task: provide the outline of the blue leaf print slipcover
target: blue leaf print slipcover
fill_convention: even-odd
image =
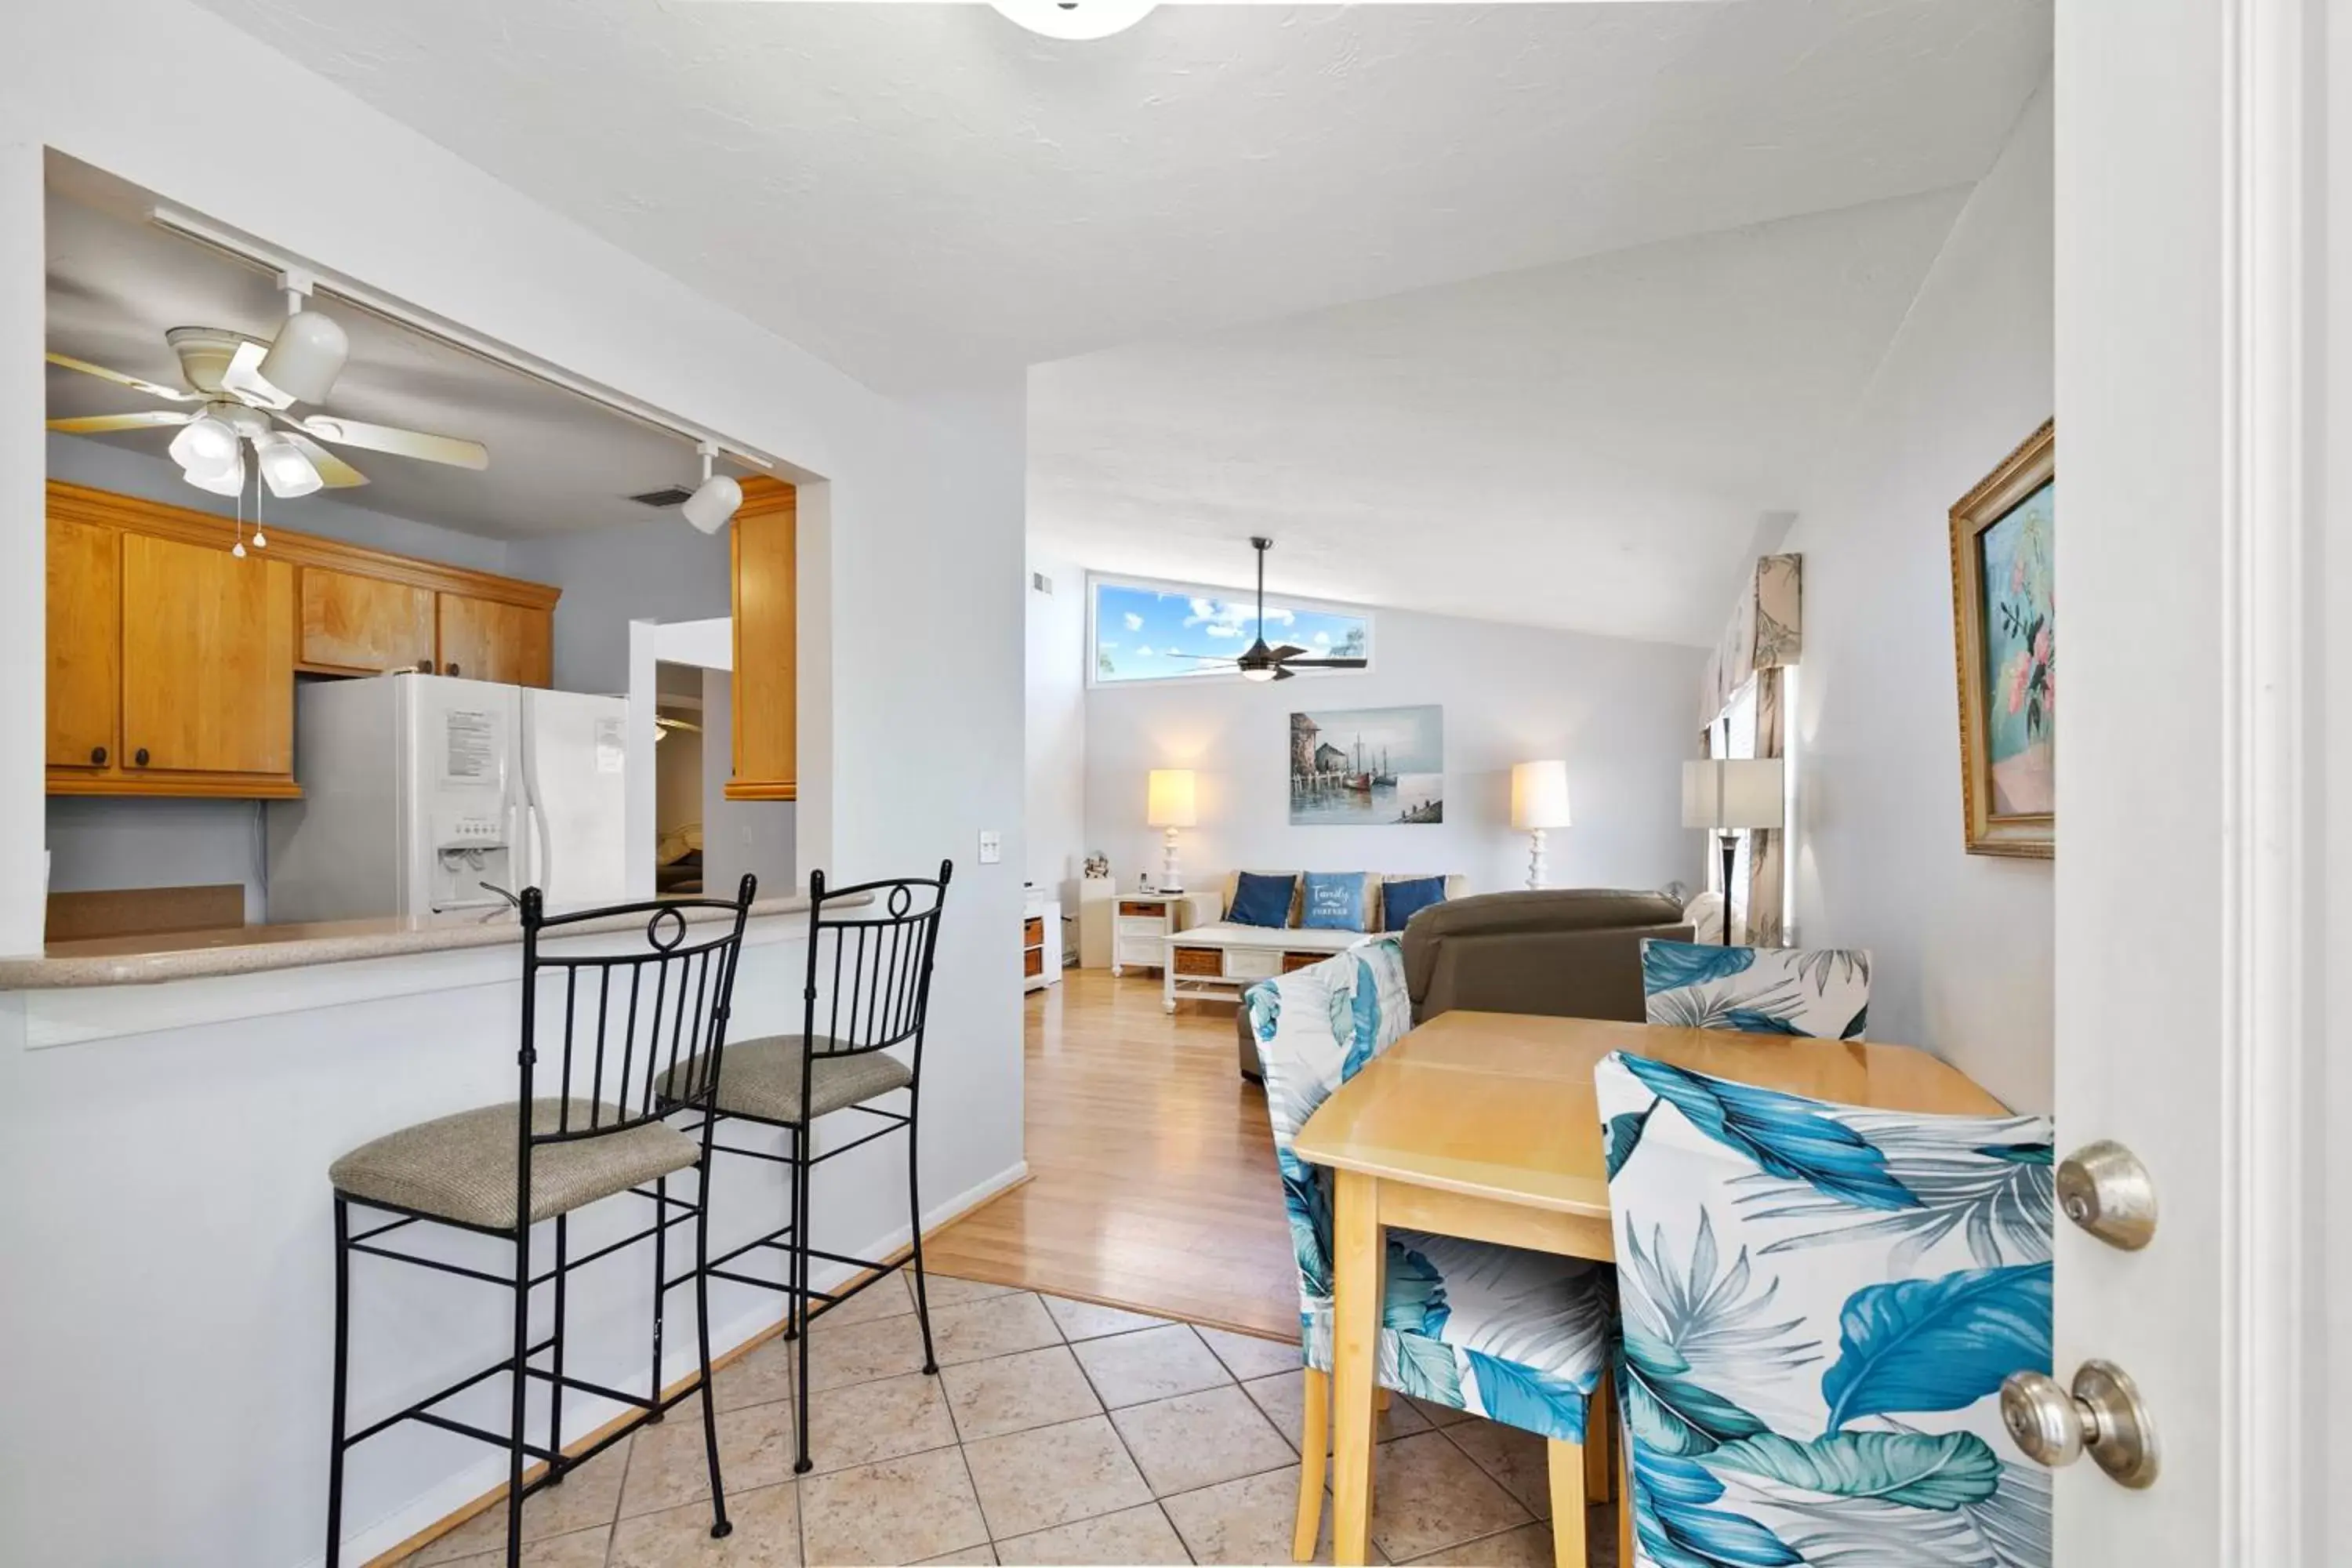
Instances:
[[[1650,939],[1641,943],[1646,1021],[1652,1024],[1826,1038],[1861,1038],[1866,1026],[1870,955],[1864,950],[1731,947]]]
[[[1378,1376],[1381,1384],[1420,1399],[1476,1414],[1552,1438],[1582,1442],[1587,1406],[1606,1360],[1611,1337],[1612,1282],[1606,1267],[1515,1248],[1391,1228],[1388,1232]],[[1328,1373],[1332,1365],[1331,1214],[1326,1173],[1298,1159],[1293,1148],[1298,1130],[1330,1093],[1404,1034],[1412,1024],[1399,937],[1389,935],[1251,988],[1244,1000],[1258,1048],[1299,1278],[1303,1353],[1307,1363]]]
[[[1654,1061],[1615,1054],[1595,1068],[1598,1108],[1607,1151],[1622,1320],[1621,1390],[1633,1460],[1636,1568],[1742,1568],[1756,1565],[2050,1568],[2049,1478],[2016,1451],[1998,1415],[1998,1387],[2011,1371],[2051,1367],[2053,1198],[2051,1126],[2042,1119],[1907,1116],[1843,1107],[1717,1079]]]

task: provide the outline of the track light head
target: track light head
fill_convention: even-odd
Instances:
[[[702,461],[702,482],[681,507],[682,515],[694,528],[706,534],[714,534],[724,526],[741,506],[743,496],[740,483],[731,477],[713,472],[717,449],[714,444],[701,443],[698,447]]]

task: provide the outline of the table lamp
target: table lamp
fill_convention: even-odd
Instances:
[[[1547,885],[1547,830],[1572,826],[1565,762],[1557,759],[1514,763],[1511,774],[1511,826],[1530,834],[1530,858],[1527,885],[1529,889],[1543,889]]]
[[[1162,878],[1157,891],[1180,893],[1182,889],[1178,847],[1179,829],[1196,826],[1195,773],[1190,769],[1150,770],[1148,782],[1147,825],[1166,829]]]
[[[1719,836],[1725,909],[1722,944],[1731,945],[1731,897],[1738,833],[1743,831],[1782,827],[1785,811],[1785,765],[1781,759],[1713,759],[1686,761],[1683,767],[1683,826],[1711,830]]]

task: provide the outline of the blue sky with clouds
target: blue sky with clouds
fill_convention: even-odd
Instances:
[[[1233,658],[1248,647],[1257,633],[1255,596],[1213,595],[1098,582],[1096,588],[1096,679],[1159,679],[1202,674],[1232,675],[1231,665],[1175,657],[1181,652]],[[1267,642],[1276,647],[1287,642],[1308,649],[1310,657],[1362,657],[1368,633],[1366,617],[1301,608],[1270,595],[1266,602]]]

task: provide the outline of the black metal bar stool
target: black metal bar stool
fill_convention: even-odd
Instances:
[[[521,895],[522,982],[519,1100],[412,1125],[352,1151],[331,1165],[336,1235],[335,1360],[326,1568],[340,1563],[345,1456],[356,1444],[412,1420],[505,1448],[509,1455],[507,1563],[520,1563],[522,1502],[679,1401],[701,1390],[716,1538],[729,1534],[711,1400],[705,1184],[691,1203],[668,1195],[667,1177],[687,1169],[709,1170],[711,1117],[736,971],[756,880],[745,875],[737,900],[665,900],[548,918],[537,888]],[[347,1415],[350,1268],[353,1253],[397,1260],[509,1289],[514,1293],[511,1355],[353,1433]],[[565,1373],[565,1282],[572,1271],[639,1241],[655,1241],[657,1277],[668,1228],[693,1222],[700,1378],[665,1397],[659,1361],[661,1300],[677,1281],[662,1279],[656,1291],[654,1375],[642,1395]],[[384,1245],[380,1238],[422,1223],[507,1239],[514,1248],[511,1276],[425,1258]],[[654,1202],[652,1224],[576,1258],[568,1257],[568,1215],[592,1203],[625,1193]],[[567,1389],[635,1407],[639,1416],[575,1456],[563,1452],[562,1414]],[[504,1434],[448,1416],[435,1407],[503,1373],[512,1377],[511,1423]],[[532,1378],[548,1385],[547,1441],[529,1437],[525,1394]],[[552,1283],[553,1330],[535,1343],[530,1341],[531,1291]],[[530,1242],[534,1225],[553,1221],[553,1267],[533,1274]],[[552,1086],[538,1071],[556,1052],[541,1028],[561,1007],[560,1065]],[[706,1112],[699,1141],[663,1119],[686,1105]],[[353,1205],[396,1216],[352,1233]],[[541,948],[551,936],[581,939],[553,957]],[[689,924],[685,912],[700,910],[732,917]],[[544,1461],[546,1471],[526,1486],[526,1460]]]
[[[828,890],[822,871],[811,874],[807,976],[803,1032],[730,1044],[704,1133],[717,1121],[741,1121],[779,1129],[787,1135],[782,1154],[712,1142],[711,1151],[781,1163],[790,1168],[789,1219],[780,1227],[707,1261],[705,1272],[713,1277],[787,1294],[787,1337],[797,1337],[796,1473],[809,1470],[807,1324],[814,1303],[829,1308],[910,1263],[928,1373],[936,1373],[921,1259],[922,1211],[919,1194],[917,1120],[929,988],[951,861],[942,860],[936,879],[897,879]],[[902,1129],[907,1132],[911,1246],[908,1258],[884,1261],[848,1257],[807,1246],[811,1178],[816,1165]],[[814,1121],[836,1111],[856,1111],[882,1124],[819,1155],[810,1153]],[[869,1271],[866,1279],[839,1293],[814,1290],[809,1281],[812,1258]],[[783,1284],[726,1267],[762,1248],[786,1254],[789,1278]],[[908,1096],[903,1113],[867,1103],[903,1088]],[[903,1044],[910,1047],[904,1062],[884,1052]]]

